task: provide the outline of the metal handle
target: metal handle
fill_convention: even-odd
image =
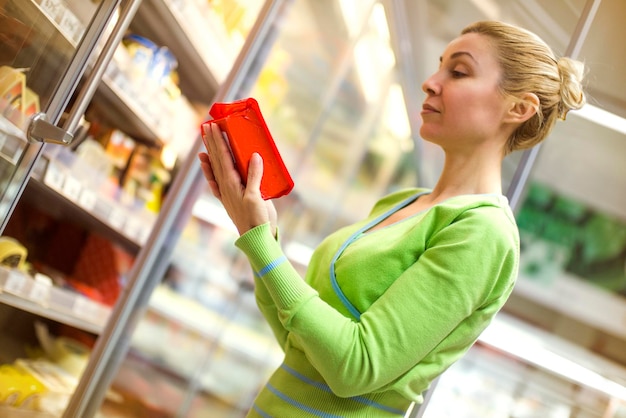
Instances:
[[[32,117],[27,130],[27,137],[30,141],[35,142],[53,143],[56,144],[67,145],[71,143],[73,139],[73,134],[63,129],[56,126],[48,121],[45,113],[37,113]]]
[[[129,0],[121,10],[117,21],[110,35],[99,54],[93,67],[93,71],[87,76],[82,89],[78,93],[75,101],[75,105],[70,110],[64,126],[69,131],[75,131],[79,122],[99,85],[102,77],[118,46],[121,42],[125,33],[141,4],[141,0]]]

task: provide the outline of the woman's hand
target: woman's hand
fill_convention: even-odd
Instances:
[[[263,161],[260,155],[255,153],[252,157],[248,169],[248,177],[245,187],[242,182],[241,178],[235,166],[227,144],[218,126],[214,123],[204,125],[203,138],[208,152],[198,154],[201,163],[201,167],[213,195],[220,200],[237,229],[240,235],[259,225],[270,222],[272,233],[276,235],[276,221],[277,217],[275,208],[272,202],[263,200],[260,191],[260,186],[263,173]]]

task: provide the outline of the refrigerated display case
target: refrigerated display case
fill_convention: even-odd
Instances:
[[[516,417],[575,418],[621,418],[626,412],[626,388],[613,382],[623,382],[626,377],[626,368],[602,358],[591,352],[530,325],[506,314],[501,314],[479,339],[477,343],[464,358],[454,365],[438,379],[436,389],[421,416],[425,418]]]
[[[54,1],[17,1],[7,0],[0,2],[0,37],[2,41],[0,49],[0,230],[4,231],[44,150],[46,144],[69,144],[75,134],[80,108],[89,99],[90,91],[95,84],[95,78],[88,74],[88,69],[98,60],[95,55],[97,49],[105,57],[109,51],[105,29],[117,18],[117,1],[62,2]],[[9,417],[18,413],[17,407],[31,409],[43,391],[49,391],[61,400],[72,394],[66,391],[65,381],[57,381],[58,385],[46,384],[40,377],[34,378],[44,370],[27,360],[17,361],[25,349],[23,343],[35,333],[33,318],[37,316],[59,320],[74,327],[91,331],[98,328],[101,322],[99,307],[86,298],[77,297],[52,286],[43,275],[33,278],[33,267],[28,256],[28,248],[16,238],[4,235],[0,239],[2,251],[2,268],[0,272],[2,340],[0,357],[2,365],[1,414]],[[22,332],[25,327],[29,328],[31,334]],[[68,105],[72,97],[79,98]]]
[[[65,11],[70,11],[100,42],[92,41],[96,56],[84,60],[84,74],[68,63],[57,75],[71,74],[76,93],[44,77],[36,86],[51,97],[47,115],[75,137],[71,145],[26,145],[26,129],[11,122],[4,137],[16,136],[26,151],[5,138],[0,152],[26,155],[32,146],[30,162],[13,156],[12,207],[2,234],[15,238],[27,250],[22,271],[14,267],[0,270],[0,365],[23,364],[43,368],[32,359],[48,359],[75,372],[54,394],[65,416],[149,417],[242,417],[282,354],[255,305],[250,270],[244,257],[232,246],[237,234],[222,208],[206,189],[195,154],[202,148],[197,130],[212,102],[256,97],[296,186],[292,193],[277,200],[283,246],[292,263],[303,273],[312,250],[328,232],[363,217],[379,196],[407,185],[431,186],[441,165],[441,155],[418,138],[421,80],[436,68],[440,51],[463,25],[479,18],[496,17],[526,26],[540,34],[560,53],[577,43],[580,23],[591,24],[589,3],[582,0],[543,4],[509,0],[494,9],[484,2],[292,0],[288,1],[156,0],[108,2],[110,18],[98,18],[106,7],[100,3],[28,0],[3,2],[2,15],[47,30],[46,37],[66,39],[60,48],[50,41],[33,56],[11,29],[3,33],[20,57],[31,56],[33,68],[55,58],[56,47],[69,60],[75,54],[63,32]],[[533,366],[528,357],[516,356],[500,348],[497,357],[483,341],[433,389],[432,400],[458,390],[451,382],[487,383],[481,393],[502,406],[494,416],[545,416],[522,411],[537,398],[535,388],[548,392],[573,385]],[[505,160],[505,188],[517,187],[522,207],[531,196],[519,172],[533,168],[524,155],[516,154]],[[592,410],[581,418],[621,407],[619,402],[583,391],[567,401],[570,409]],[[519,294],[541,304],[546,293],[530,291],[523,281]],[[553,178],[539,161],[534,169],[541,184]],[[592,123],[581,122],[591,135],[608,135]],[[468,410],[475,399],[459,396],[457,405]],[[554,143],[563,136],[575,136],[584,129],[555,133]],[[92,14],[80,14],[73,3],[92,6]],[[490,363],[497,363],[510,372],[491,374]],[[148,66],[146,55],[162,57],[158,65]],[[624,309],[623,299],[610,299],[617,309]],[[589,363],[588,368],[603,376],[608,373]],[[547,404],[564,395],[549,393]],[[594,311],[608,325],[610,316]],[[617,167],[608,165],[607,179]],[[538,315],[525,314],[538,324]],[[605,19],[620,15],[614,9]],[[62,100],[56,92],[68,92]],[[66,356],[70,346],[76,355]]]
[[[124,1],[9,0],[0,2],[0,58],[2,90],[0,151],[2,158],[0,201],[0,253],[2,264],[0,271],[0,363],[2,371],[0,400],[1,416],[60,416],[70,402],[98,338],[110,322],[117,304],[130,287],[127,280],[152,232],[162,225],[158,215],[178,168],[192,150],[199,124],[218,87],[224,81],[263,3],[259,1],[222,2]],[[143,19],[169,28],[168,34],[186,46],[185,31],[205,34],[212,45],[208,60],[205,50],[177,46],[172,39],[149,38],[141,31],[150,27]],[[202,88],[188,87],[193,74],[200,75]],[[179,74],[184,74],[187,81],[180,83]]]

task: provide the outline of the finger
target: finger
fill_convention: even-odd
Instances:
[[[203,139],[207,152],[208,156],[215,156],[216,154],[215,142],[213,136],[213,123],[208,123],[203,125]],[[214,164],[213,167],[217,169],[217,164]]]
[[[208,149],[211,160],[216,176],[218,176],[217,180],[219,181],[221,174],[228,175],[230,171],[234,169],[234,165],[232,159],[232,155],[221,130],[216,123],[210,124],[209,145]]]
[[[199,153],[198,156],[200,160],[200,163],[203,174],[208,184],[212,194],[217,198],[220,199],[221,197],[219,186],[216,180],[211,166],[210,159],[207,153]]]
[[[211,164],[210,159],[207,153],[199,153],[198,156],[203,174],[206,180],[209,181],[215,181],[215,176],[214,178],[213,170]]]
[[[246,190],[260,193],[260,187],[264,169],[262,157],[258,153],[254,152],[249,162],[247,183]]]

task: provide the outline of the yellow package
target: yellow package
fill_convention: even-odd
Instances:
[[[2,365],[0,368],[0,405],[4,405],[23,409],[36,410],[39,398],[46,392],[46,388],[39,380],[22,368],[11,365]]]
[[[4,114],[10,114],[12,110],[16,110],[21,113],[23,110],[23,95],[26,87],[25,82],[26,82],[25,75],[20,70],[7,66],[0,66],[0,111]]]

